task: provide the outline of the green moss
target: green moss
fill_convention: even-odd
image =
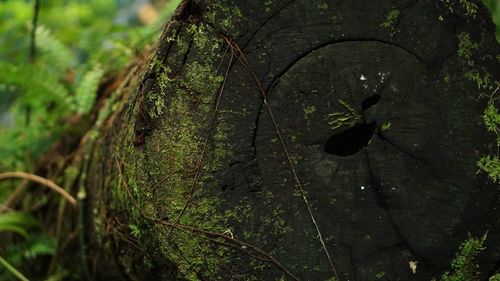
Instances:
[[[328,123],[333,130],[339,128],[343,126],[352,126],[359,122],[360,118],[360,117],[352,107],[344,101],[339,99],[340,106],[344,107],[344,111],[329,113],[325,118]]]
[[[317,5],[317,8],[321,10],[325,10],[328,9],[328,4],[326,3],[321,3]]]
[[[316,107],[313,105],[307,105],[306,107],[305,105],[303,109],[304,113],[304,118],[305,120],[309,120],[314,112],[316,111]]]
[[[264,2],[265,10],[266,12],[270,12],[271,10],[272,4],[273,6],[273,1],[271,0],[267,0]]]
[[[215,172],[220,169],[224,168],[222,164],[224,159],[228,159],[233,156],[232,147],[229,143],[228,135],[234,129],[234,125],[230,125],[227,123],[222,115],[219,119],[218,125],[215,131],[214,138],[214,148],[211,152],[211,156],[214,160],[210,169],[211,171]]]
[[[492,132],[496,134],[500,134],[500,114],[499,110],[495,105],[493,101],[491,101],[488,105],[484,113],[483,118],[485,124],[488,131]]]
[[[457,35],[458,42],[458,51],[457,51],[459,56],[466,61],[469,66],[473,66],[474,64],[472,57],[473,52],[479,48],[478,44],[472,42],[468,33],[464,32],[463,32]]]
[[[496,138],[496,155],[486,155],[481,157],[478,161],[478,165],[479,169],[487,173],[490,178],[496,183],[500,178],[500,157],[499,153],[500,149],[500,113],[498,109],[495,105],[495,101],[491,99],[487,106],[483,115],[483,120],[486,127],[489,132],[495,134]]]
[[[460,3],[465,10],[467,14],[467,15],[475,17],[477,13],[478,8],[476,4],[471,1],[467,0],[459,0]]]
[[[190,25],[188,29],[188,34],[192,35],[194,44],[197,49],[205,51],[206,55],[217,50],[221,47],[222,40],[218,39],[214,40],[213,36],[210,37],[208,27],[205,23],[201,23],[198,25]]]
[[[500,273],[499,275],[498,273],[494,275],[489,278],[489,281],[500,281]]]
[[[130,232],[131,235],[138,239],[140,239],[141,235],[141,232],[137,225],[133,224],[129,224]]]
[[[400,12],[398,9],[393,8],[393,9],[389,11],[384,20],[379,26],[382,27],[389,29],[390,29],[391,33],[391,34],[396,32],[395,25],[397,22]]]
[[[483,115],[483,119],[486,129],[495,135],[496,141],[495,147],[491,150],[496,151],[491,155],[484,155],[478,160],[477,164],[480,171],[486,172],[491,179],[495,182],[500,179],[500,157],[499,153],[500,149],[500,114],[496,106],[496,99],[495,94],[499,87],[500,83],[497,81],[492,81],[491,75],[483,69],[475,68],[474,54],[479,48],[479,44],[472,41],[468,33],[462,32],[457,36],[458,40],[458,55],[465,62],[464,71],[464,77],[475,84],[478,90],[483,91],[491,91],[491,94],[481,94],[478,96],[487,96],[489,100]]]
[[[488,73],[484,73],[482,74],[479,70],[475,69],[471,69],[464,73],[465,78],[466,78],[471,81],[474,82],[479,90],[491,88],[492,87],[491,82],[491,75]]]
[[[221,28],[223,33],[228,34],[234,37],[238,35],[239,31],[238,32],[237,26],[238,22],[243,21],[243,16],[240,9],[228,1],[213,1],[213,3],[209,6],[208,10],[205,14],[204,18],[213,25],[215,25]]]
[[[183,86],[199,94],[203,94],[205,92],[211,92],[215,91],[218,86],[223,80],[223,76],[219,75],[214,75],[214,70],[212,66],[208,64],[202,64],[198,62],[193,62],[186,66],[187,68],[186,74],[181,82]]]
[[[453,13],[457,7],[461,9],[465,12],[466,15],[471,16],[475,18],[478,8],[476,4],[469,0],[458,0],[460,1],[452,0],[444,0],[443,3],[448,9],[449,11]]]
[[[145,97],[151,105],[150,115],[155,126],[142,149],[127,148],[122,151],[133,163],[126,169],[134,171],[127,179],[144,217],[139,216],[129,224],[138,226],[134,233],[140,233],[140,243],[145,247],[159,251],[165,260],[175,261],[180,276],[187,280],[198,280],[200,275],[211,280],[218,276],[218,271],[221,265],[229,262],[228,257],[229,249],[218,246],[204,238],[155,223],[143,223],[147,220],[158,219],[174,222],[187,205],[178,223],[217,233],[222,233],[230,228],[226,218],[220,210],[223,199],[212,194],[220,186],[214,177],[232,153],[232,149],[228,142],[228,135],[234,128],[225,121],[224,115],[219,113],[208,141],[208,147],[204,148],[209,129],[212,125],[213,105],[218,96],[223,77],[216,68],[222,58],[223,39],[214,30],[202,22],[196,24],[188,24],[177,36],[168,61],[165,65],[158,60],[153,60],[150,66],[158,78],[156,80],[160,89],[145,93]],[[132,128],[128,137],[132,142],[134,133]],[[185,65],[179,65],[187,55]],[[123,195],[117,193],[112,196],[119,197]],[[194,57],[197,61],[190,61]]]
[[[249,203],[253,200],[244,196],[234,208],[225,211],[225,216],[233,223],[237,225],[247,225],[250,221],[253,226],[251,231],[245,230],[240,234],[243,241],[254,241],[260,244],[266,244],[268,240],[276,241],[280,241],[286,238],[293,230],[287,223],[285,219],[286,214],[282,205],[275,203],[274,196],[272,192],[268,190],[264,190],[257,194],[257,200],[264,203],[262,208],[257,210]],[[251,266],[255,273],[267,269],[270,265],[257,260],[252,260]],[[278,244],[273,247],[273,255],[280,255],[284,254],[284,249]]]
[[[253,213],[252,208],[248,202],[248,198],[244,197],[233,209],[226,210],[224,215],[225,217],[238,223],[242,223],[245,221],[249,221],[253,220]],[[245,235],[245,240],[246,239],[250,238],[250,234],[246,234],[248,235]]]
[[[489,177],[494,181],[492,182],[497,182],[500,178],[500,157],[491,155],[487,155],[482,157],[478,160],[477,166],[478,164],[479,169],[487,173]]]
[[[162,93],[151,92],[148,94],[149,100],[149,101],[152,105],[148,113],[150,117],[157,117],[163,114],[164,112],[165,105],[164,101],[164,97]]]
[[[289,226],[287,224],[283,217],[285,215],[281,205],[277,205],[274,209],[272,209],[270,217],[265,217],[263,221],[264,222],[263,227],[269,228],[269,232],[266,232],[270,235],[274,235],[276,239],[283,239],[285,235],[288,235],[293,229]]]
[[[382,133],[383,132],[389,130],[391,126],[391,123],[389,122],[384,122],[381,127],[380,129]]]
[[[459,250],[455,257],[451,263],[452,272],[446,272],[441,276],[440,281],[475,281],[479,280],[478,268],[479,267],[476,261],[477,256],[486,248],[483,246],[486,239],[486,235],[479,238],[471,237],[464,241],[461,245]]]

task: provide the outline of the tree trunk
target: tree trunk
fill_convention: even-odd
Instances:
[[[498,46],[489,13],[478,1],[361,1],[274,0],[270,1],[192,1],[183,1],[160,38],[157,49],[143,72],[135,68],[125,86],[108,106],[111,114],[98,119],[95,131],[101,134],[89,136],[81,156],[82,179],[87,195],[84,202],[86,261],[90,273],[103,280],[328,280],[428,280],[444,271],[467,234],[481,235],[488,231],[487,247],[479,262],[484,280],[500,263],[498,188],[477,170],[476,161],[495,147],[481,120],[487,99],[479,99],[481,93],[491,94],[499,78]],[[410,270],[409,263],[418,261],[416,271]]]

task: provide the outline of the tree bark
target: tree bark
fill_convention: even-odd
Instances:
[[[459,245],[470,233],[477,236],[488,232],[487,247],[479,260],[483,280],[500,262],[498,187],[476,170],[478,157],[492,151],[494,140],[485,130],[481,117],[487,101],[479,95],[493,93],[499,78],[498,46],[489,14],[479,1],[346,1],[275,0],[271,1],[183,1],[161,35],[156,50],[148,64],[132,73],[139,80],[129,79],[108,105],[111,115],[99,117],[94,131],[101,134],[89,136],[78,162],[84,189],[85,263],[96,278],[134,280],[328,280],[428,280],[446,270]],[[418,262],[415,273],[409,268],[409,262]]]

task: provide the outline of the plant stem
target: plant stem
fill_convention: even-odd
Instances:
[[[20,280],[25,281],[29,281],[29,279],[27,278],[15,268],[8,262],[3,258],[0,255],[0,264],[1,264],[10,272],[14,275]]]

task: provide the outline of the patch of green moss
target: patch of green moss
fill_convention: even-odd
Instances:
[[[500,114],[499,110],[495,105],[493,101],[491,101],[488,105],[484,113],[483,118],[485,124],[488,131],[498,134],[500,133]],[[500,145],[500,140],[498,144]]]
[[[479,267],[476,260],[478,256],[485,248],[483,245],[486,239],[486,235],[479,238],[474,237],[470,237],[465,241],[461,245],[454,259],[452,260],[451,264],[452,272],[445,272],[438,281],[476,281],[480,280],[479,275],[478,269]],[[437,279],[432,279],[434,281]]]
[[[457,35],[458,42],[458,51],[457,51],[459,56],[466,61],[469,66],[473,66],[474,64],[472,57],[473,52],[479,48],[478,44],[472,42],[468,33],[464,32],[463,32]]]
[[[500,114],[496,107],[497,102],[495,94],[498,91],[500,83],[497,81],[492,81],[491,75],[483,69],[475,68],[474,54],[479,48],[479,44],[471,40],[468,33],[462,32],[457,36],[458,40],[458,55],[465,62],[464,71],[464,77],[475,84],[478,90],[483,91],[491,92],[491,94],[481,94],[477,96],[486,96],[488,99],[488,104],[484,111],[483,118],[484,123],[487,130],[495,135],[496,141],[495,147],[493,148],[494,154],[484,155],[478,160],[477,164],[480,171],[486,172],[489,177],[495,182],[500,178],[500,157],[499,153],[500,149]]]
[[[330,113],[325,118],[332,130],[338,129],[343,126],[352,126],[359,122],[360,117],[352,107],[344,101],[339,99],[339,103],[345,110],[341,111]]]
[[[442,0],[443,4],[447,7],[449,11],[453,13],[457,7],[458,7],[464,11],[466,15],[471,16],[475,19],[476,13],[477,15],[478,8],[476,4],[469,0],[458,0],[460,1],[452,0]]]
[[[500,281],[500,274],[498,273],[496,274],[495,274],[489,278],[489,281]]]
[[[399,14],[400,16],[400,11],[397,9],[394,8],[388,12],[384,20],[379,26],[382,27],[386,28],[390,30],[392,34],[396,32],[395,26],[398,20]]]
[[[496,183],[500,178],[500,157],[499,153],[500,149],[500,113],[498,109],[495,105],[495,101],[491,99],[487,106],[483,115],[484,124],[489,132],[495,134],[496,138],[496,155],[485,155],[481,157],[478,161],[478,165],[479,169],[487,173],[490,178]]]
[[[161,92],[155,91],[145,94],[154,111],[150,113],[155,126],[142,149],[126,150],[127,158],[138,160],[133,177],[139,180],[128,182],[142,210],[143,220],[158,219],[190,226],[215,233],[222,233],[228,229],[227,220],[220,211],[222,199],[212,194],[218,187],[218,183],[214,176],[223,167],[222,163],[232,154],[227,135],[233,129],[219,113],[215,124],[211,124],[214,111],[213,105],[217,99],[223,78],[217,69],[222,57],[223,40],[213,29],[202,23],[187,25],[179,35],[169,55],[174,61],[164,64],[154,59],[151,66],[156,74]],[[137,226],[141,242],[146,247],[153,248],[161,253],[166,260],[175,261],[180,276],[187,280],[199,280],[199,276],[210,279],[215,278],[221,265],[229,262],[227,255],[229,249],[217,245],[204,238],[159,224],[145,224],[139,221],[131,223]],[[185,65],[179,65],[177,58],[185,59]],[[207,134],[213,125],[211,134],[206,143]],[[182,217],[176,221],[181,213]]]
[[[464,73],[465,78],[475,83],[477,87],[477,89],[482,90],[490,88],[490,90],[492,86],[491,79],[491,75],[488,73],[482,73],[477,69],[471,69]]]
[[[245,226],[241,233],[235,233],[242,240],[259,245],[266,245],[271,241],[278,242],[288,238],[286,237],[291,234],[293,230],[285,219],[285,208],[280,204],[276,204],[275,194],[268,190],[263,190],[256,194],[256,198],[243,197],[234,207],[225,211],[225,215],[231,223]],[[250,265],[254,275],[269,268],[270,264],[258,260],[250,259]],[[274,257],[285,255],[284,250],[279,243],[272,243],[275,245],[267,249]],[[252,200],[256,200],[263,203],[262,208],[256,209],[252,206]],[[248,227],[250,224],[252,227]]]
[[[217,87],[223,80],[223,75],[214,75],[214,70],[212,66],[208,64],[202,64],[198,62],[193,62],[186,66],[187,69],[186,74],[182,81],[182,85],[198,94],[202,94],[205,92],[210,92],[215,91]]]
[[[321,10],[325,10],[328,9],[328,4],[326,3],[321,3],[317,5],[317,8]]]
[[[197,25],[190,25],[188,29],[188,34],[193,35],[193,40],[195,47],[199,50],[203,50],[205,54],[209,54],[212,52],[216,51],[220,48],[222,44],[222,40],[218,39],[219,40],[210,40],[214,36],[209,36],[208,25],[201,23]]]
[[[477,164],[480,170],[481,170],[487,173],[489,177],[494,181],[492,182],[497,182],[500,178],[500,159],[498,156],[494,155],[485,155],[487,156],[483,156],[478,160]]]
[[[307,105],[306,107],[305,105],[303,109],[304,113],[304,118],[305,120],[309,120],[314,112],[316,112],[316,107],[313,105]]]
[[[243,16],[240,9],[229,1],[213,1],[211,5],[208,7],[208,11],[205,14],[204,19],[213,25],[220,27],[222,32],[230,35],[234,37],[238,35],[239,31],[238,32],[237,26],[238,22],[243,21]]]
[[[273,1],[271,0],[266,0],[264,3],[265,10],[266,12],[270,12],[273,4]]]
[[[390,129],[391,127],[391,122],[384,122],[380,128],[380,131],[383,132],[384,132]]]

